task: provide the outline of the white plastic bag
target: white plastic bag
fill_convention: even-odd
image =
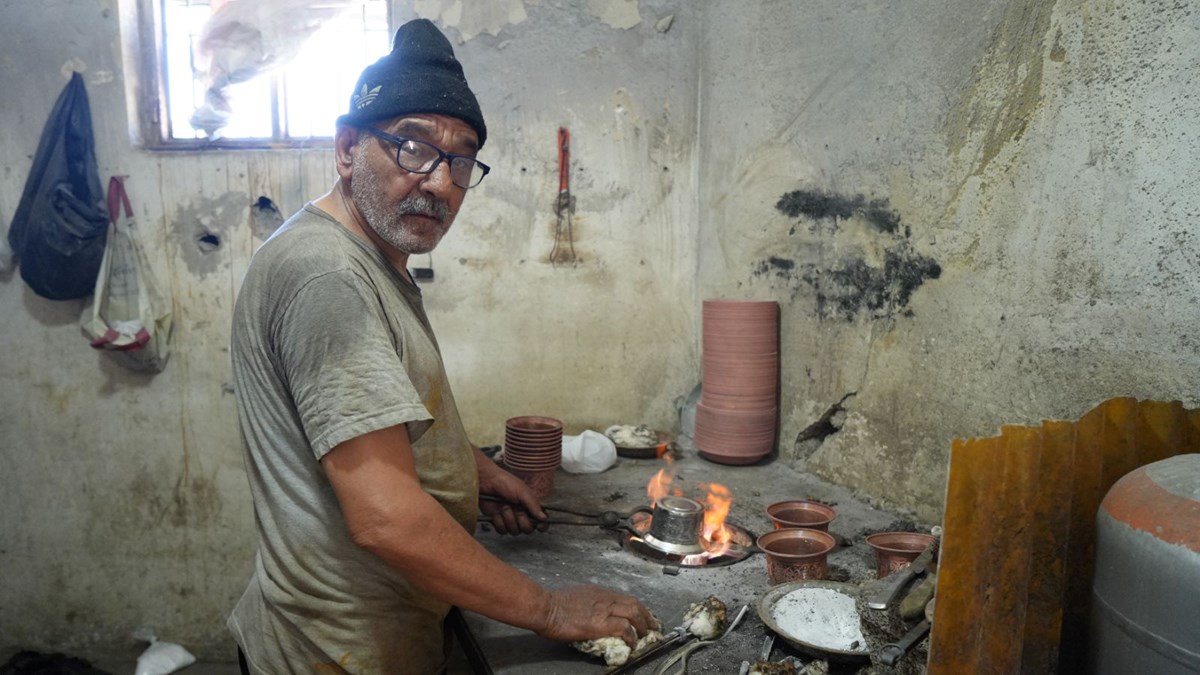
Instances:
[[[149,647],[138,657],[135,675],[167,675],[192,664],[196,661],[195,657],[183,647],[174,643],[158,641],[152,632],[144,628],[134,633],[134,637],[150,643]]]
[[[108,192],[110,227],[92,302],[85,308],[81,317],[81,326],[92,347],[109,351],[123,365],[135,370],[158,373],[165,368],[169,355],[169,339],[172,323],[172,315],[169,302],[162,294],[152,275],[145,254],[134,237],[131,205],[121,177],[112,176]]]
[[[590,430],[585,430],[580,436],[562,436],[562,468],[569,473],[582,474],[603,472],[615,464],[617,457],[616,445],[603,434]]]

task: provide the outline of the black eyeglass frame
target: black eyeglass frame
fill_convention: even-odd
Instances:
[[[409,172],[424,175],[433,173],[444,160],[450,167],[450,176],[454,185],[463,189],[470,189],[477,186],[490,173],[490,166],[470,156],[446,152],[431,143],[417,139],[398,136],[385,132],[373,126],[365,126],[361,128],[371,135],[388,142],[396,146],[395,161],[399,167]],[[409,169],[400,163],[400,154],[404,143],[414,143],[431,148],[439,155],[426,170]],[[462,185],[455,181],[453,167],[454,161],[459,159],[466,160],[482,168],[482,174],[477,182],[472,185]]]

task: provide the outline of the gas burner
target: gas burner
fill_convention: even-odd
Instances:
[[[713,551],[706,547],[701,535],[704,507],[699,502],[682,497],[668,496],[657,501],[652,514],[637,512],[630,518],[629,527],[622,536],[622,546],[647,560],[682,567],[711,567],[729,565],[743,560],[754,552],[754,534],[728,521],[723,525],[731,536],[727,546],[713,546]]]

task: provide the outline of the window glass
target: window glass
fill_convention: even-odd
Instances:
[[[248,140],[282,142],[333,138],[335,118],[346,111],[354,83],[362,69],[386,53],[390,47],[387,0],[314,0],[306,4],[291,0],[161,0],[162,29],[161,57],[166,116],[162,136],[169,142],[215,138],[230,141]]]

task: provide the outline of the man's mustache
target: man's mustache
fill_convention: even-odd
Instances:
[[[449,216],[449,206],[445,202],[425,196],[410,196],[403,199],[397,207],[400,215],[417,215],[435,218],[444,224]]]

